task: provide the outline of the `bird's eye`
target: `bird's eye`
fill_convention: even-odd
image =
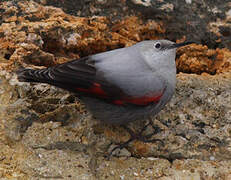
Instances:
[[[155,48],[158,49],[162,46],[161,45],[159,42],[155,44]]]

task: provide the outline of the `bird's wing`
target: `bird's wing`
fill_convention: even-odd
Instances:
[[[136,95],[132,92],[133,80],[135,81],[139,79],[143,75],[135,77],[138,73],[133,72],[133,75],[131,72],[132,68],[136,68],[139,64],[138,65],[134,62],[126,68],[127,64],[123,65],[124,61],[130,61],[132,55],[127,55],[129,51],[120,55],[120,49],[115,53],[112,52],[108,53],[101,53],[97,55],[90,56],[75,60],[62,64],[42,70],[34,71],[34,73],[38,79],[34,78],[34,82],[41,82],[51,84],[73,92],[79,92],[89,96],[97,97],[118,105],[130,104],[141,105],[146,105],[158,102],[164,93],[164,89],[160,83],[156,84],[158,91],[157,90],[151,94],[147,95],[147,93],[143,95]],[[136,90],[138,91],[142,90],[138,84],[137,86],[139,89]],[[131,91],[126,91],[127,89],[131,89]],[[140,68],[144,70],[144,67]],[[131,85],[128,83],[132,83]]]
[[[146,105],[154,102],[158,102],[164,93],[164,89],[158,93],[155,93],[149,96],[134,96],[126,92],[125,92],[123,88],[119,86],[119,84],[112,81],[107,80],[107,75],[103,72],[99,72],[95,63],[98,63],[92,57],[86,57],[79,60],[74,61],[66,63],[50,69],[49,73],[55,85],[74,92],[80,92],[92,96],[104,99],[118,105],[128,104],[142,105]]]

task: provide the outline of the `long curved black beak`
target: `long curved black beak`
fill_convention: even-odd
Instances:
[[[195,42],[185,42],[181,43],[176,43],[169,46],[169,49],[177,48],[188,45],[193,43]]]

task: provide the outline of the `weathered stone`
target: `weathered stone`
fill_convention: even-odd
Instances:
[[[156,1],[150,0],[107,0],[102,2],[95,0],[79,0],[78,2],[74,1],[66,1],[48,0],[44,4],[62,8],[67,13],[80,16],[107,16],[112,21],[115,19],[123,19],[123,17],[130,16],[132,15],[148,21],[152,19],[159,23],[163,24],[166,29],[164,36],[168,39],[173,40],[184,38],[194,41],[200,44],[205,44],[210,48],[223,48],[225,47],[230,49],[231,45],[231,12],[231,5],[229,0],[218,1],[202,0],[204,1],[192,0],[179,1],[171,0],[160,0]],[[41,2],[40,0],[36,0],[37,2]]]
[[[176,1],[149,1],[123,0],[119,1],[111,0],[101,1],[97,0],[63,1],[42,1],[38,4],[32,1],[14,1],[2,1],[0,11],[0,147],[0,178],[33,179],[49,178],[80,179],[175,179],[179,177],[186,179],[230,179],[231,152],[231,52],[227,49],[230,42],[229,15],[230,3],[225,1],[216,6],[216,1],[206,6],[206,0],[201,8],[199,1],[184,1],[176,3]],[[122,157],[106,159],[109,147],[115,147],[115,144],[125,142],[129,139],[129,135],[122,127],[106,125],[93,120],[83,105],[75,95],[57,88],[45,84],[25,83],[18,82],[14,73],[20,66],[36,68],[49,67],[76,58],[121,47],[129,46],[141,40],[167,38],[180,42],[186,39],[206,43],[206,45],[195,44],[179,49],[177,53],[177,88],[174,97],[164,110],[153,119],[156,134],[152,138],[161,140],[154,143],[146,143],[135,141],[131,143],[117,155]],[[80,17],[67,14],[58,8],[43,6],[47,4],[61,6],[65,12],[82,15],[103,15],[91,17]],[[143,126],[144,122],[129,124],[137,133]],[[150,134],[154,130],[149,126],[143,134]],[[222,50],[216,47],[227,47]],[[80,9],[80,5],[84,5],[84,9]],[[110,5],[114,7],[104,9]],[[216,49],[208,49],[215,46]]]

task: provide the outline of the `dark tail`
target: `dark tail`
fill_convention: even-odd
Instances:
[[[71,76],[65,77],[63,72],[61,71],[57,71],[60,69],[49,67],[51,68],[40,69],[34,70],[36,69],[22,69],[17,71],[16,73],[20,82],[29,82],[46,83],[52,85],[71,91],[76,91],[75,88],[73,90],[73,87],[80,87],[78,83],[82,81],[80,81],[73,79],[76,76]]]
[[[16,72],[18,77],[18,80],[21,82],[37,82],[48,83],[49,81],[49,76],[47,76],[47,69],[36,70],[32,69],[21,69]]]
[[[22,82],[31,82],[46,83],[52,85],[71,91],[76,91],[76,88],[85,88],[85,89],[89,88],[93,85],[95,78],[96,71],[95,68],[80,61],[78,61],[75,60],[62,64],[54,66],[48,68],[40,69],[34,70],[36,69],[23,69],[19,70],[16,72],[18,76],[18,80]]]

